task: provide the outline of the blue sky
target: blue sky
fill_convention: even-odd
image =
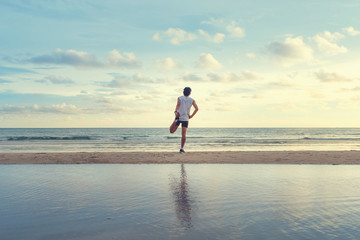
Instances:
[[[358,15],[360,4],[356,1],[175,1],[4,1],[0,2],[0,126],[5,127],[167,127],[171,122],[177,98],[186,85],[193,89],[192,97],[199,103],[200,111],[190,124],[195,127],[359,127],[360,83],[360,19]]]

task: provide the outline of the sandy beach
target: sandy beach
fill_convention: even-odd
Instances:
[[[214,163],[249,164],[360,164],[360,151],[237,151],[227,152],[190,152],[183,154],[167,152],[76,152],[54,153],[0,153],[0,164],[80,164],[103,163],[141,164],[152,163],[205,163],[209,164]]]

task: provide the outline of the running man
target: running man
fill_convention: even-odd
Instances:
[[[180,153],[184,153],[184,147],[186,140],[186,134],[188,126],[189,120],[190,119],[197,113],[198,109],[198,107],[195,101],[195,100],[190,97],[189,97],[191,93],[191,89],[190,87],[186,87],[183,91],[183,96],[178,97],[177,102],[177,104],[175,110],[175,119],[171,126],[170,127],[170,133],[174,133],[177,129],[180,124],[182,124],[182,135]],[[193,105],[195,109],[194,111],[190,116],[190,110]]]

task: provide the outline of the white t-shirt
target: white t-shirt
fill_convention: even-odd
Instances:
[[[180,115],[179,120],[182,121],[189,121],[190,110],[194,100],[191,97],[181,96],[179,98],[181,102],[180,106],[178,111]]]

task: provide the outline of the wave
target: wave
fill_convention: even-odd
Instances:
[[[187,136],[187,138],[196,139],[202,139],[206,138],[209,139],[213,139],[210,137],[195,137]],[[176,139],[183,138],[181,136],[167,136],[166,139]]]
[[[175,139],[181,139],[181,136],[160,136],[138,135],[119,136],[114,138],[103,137],[95,136],[82,135],[78,136],[16,136],[4,137],[0,139],[0,141],[86,141],[91,140],[114,141],[149,141],[153,140],[160,141]],[[349,137],[337,138],[326,137],[324,138],[308,137],[288,139],[284,138],[275,139],[259,138],[232,137],[197,137],[187,136],[187,138],[192,139],[200,139],[197,141],[205,141],[201,139],[203,139],[207,142],[228,143],[250,143],[252,142],[258,144],[264,143],[269,144],[282,144],[291,142],[304,141],[359,141],[360,138],[353,138]]]
[[[300,140],[310,140],[325,141],[353,141],[360,140],[360,138],[317,138],[305,137]]]
[[[63,141],[70,140],[95,140],[89,136],[80,136],[62,137],[43,136],[17,136],[15,137],[8,137],[7,140],[10,141],[38,141],[57,140],[65,140]]]

